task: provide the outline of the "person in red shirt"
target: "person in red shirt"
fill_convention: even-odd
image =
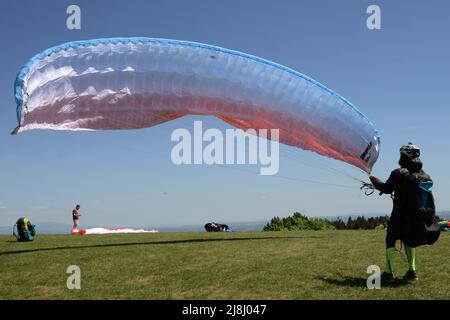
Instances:
[[[77,229],[78,225],[78,221],[81,214],[79,214],[78,210],[80,209],[80,205],[78,203],[75,208],[74,208],[72,212],[73,220],[73,229]]]

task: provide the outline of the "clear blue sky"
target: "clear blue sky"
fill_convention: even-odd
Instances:
[[[450,90],[450,38],[449,1],[375,1],[172,1],[129,1],[3,1],[0,13],[1,62],[0,90],[0,225],[12,225],[17,217],[27,215],[35,222],[49,221],[71,223],[70,211],[76,202],[82,205],[82,225],[110,226],[203,224],[212,221],[222,222],[264,220],[276,215],[284,216],[299,211],[312,216],[357,213],[389,213],[391,208],[390,197],[364,197],[353,181],[318,168],[317,164],[345,170],[353,175],[364,177],[358,170],[350,166],[297,149],[282,147],[280,175],[297,179],[307,179],[351,186],[344,188],[259,175],[257,167],[244,167],[255,174],[222,166],[174,166],[170,159],[170,135],[173,129],[181,127],[192,128],[193,116],[148,129],[129,131],[78,132],[32,131],[10,137],[9,132],[17,125],[13,92],[13,82],[18,71],[31,56],[47,48],[67,41],[105,37],[128,36],[158,37],[198,41],[245,52],[277,62],[306,74],[345,96],[373,121],[379,130],[382,142],[380,160],[375,164],[374,173],[384,179],[397,165],[399,146],[410,141],[422,147],[425,169],[435,180],[435,194],[438,210],[450,210],[450,169],[450,110],[448,94]],[[369,31],[366,27],[366,9],[369,4],[378,4],[382,11],[382,31]],[[66,30],[66,7],[77,3],[82,9],[82,29],[77,31]],[[202,118],[207,126],[225,129],[229,126],[214,118]]]

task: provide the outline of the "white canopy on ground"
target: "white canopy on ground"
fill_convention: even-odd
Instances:
[[[77,230],[79,229],[73,229],[70,234],[78,234],[82,235],[87,234],[109,234],[130,233],[156,233],[160,231],[156,230],[146,230],[142,229],[120,228],[102,228],[97,228],[83,229]]]

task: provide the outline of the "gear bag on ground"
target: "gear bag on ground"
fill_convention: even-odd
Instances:
[[[16,223],[13,227],[13,234],[19,242],[28,241],[34,241],[36,234],[35,226],[31,224],[28,218],[24,217],[25,218],[19,218]]]

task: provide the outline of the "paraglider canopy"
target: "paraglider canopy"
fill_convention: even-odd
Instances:
[[[270,61],[243,53],[205,44],[186,41],[148,38],[110,38],[71,42],[48,49],[33,57],[20,71],[15,82],[15,93],[19,126],[12,133],[34,129],[75,130],[133,129],[149,127],[188,115],[213,115],[236,127],[244,129],[280,129],[280,142],[349,163],[369,173],[378,157],[379,149],[379,135],[372,123],[351,103],[340,95],[316,81],[296,71]]]

